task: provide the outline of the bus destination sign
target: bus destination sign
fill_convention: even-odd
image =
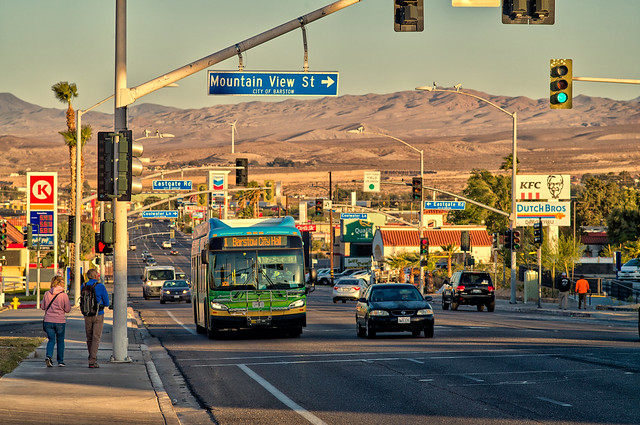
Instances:
[[[257,236],[248,236],[226,237],[225,236],[223,248],[239,248],[262,247],[283,247],[287,245],[287,237],[280,235],[269,236],[267,235],[259,235]]]

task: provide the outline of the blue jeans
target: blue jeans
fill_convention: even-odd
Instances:
[[[46,348],[46,357],[53,357],[54,344],[55,346],[57,342],[57,361],[59,364],[64,362],[64,351],[65,345],[64,341],[65,335],[65,323],[58,323],[44,322],[44,329],[46,333],[48,338],[48,342]]]

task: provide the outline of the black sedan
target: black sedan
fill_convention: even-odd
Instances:
[[[186,280],[168,280],[163,283],[160,294],[160,303],[163,304],[168,301],[184,301],[191,304],[191,293],[190,288]]]
[[[425,337],[430,338],[434,337],[434,315],[432,307],[429,303],[432,299],[429,295],[425,299],[412,284],[377,284],[369,287],[362,298],[358,300],[356,307],[356,321],[357,333],[359,337],[375,337],[377,332],[411,332],[415,336],[419,336],[423,331]]]

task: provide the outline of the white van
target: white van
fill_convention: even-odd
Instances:
[[[164,282],[168,280],[175,280],[175,270],[173,266],[146,266],[143,275],[141,276],[142,280],[143,295],[145,299],[148,299],[152,296],[159,296],[161,288]]]

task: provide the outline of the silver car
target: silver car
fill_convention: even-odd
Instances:
[[[343,278],[336,282],[333,288],[333,302],[336,303],[340,300],[344,303],[348,300],[358,300],[368,287],[369,286],[368,282],[363,279]]]
[[[618,273],[618,279],[625,279],[640,280],[640,259],[632,259],[623,265]]]

